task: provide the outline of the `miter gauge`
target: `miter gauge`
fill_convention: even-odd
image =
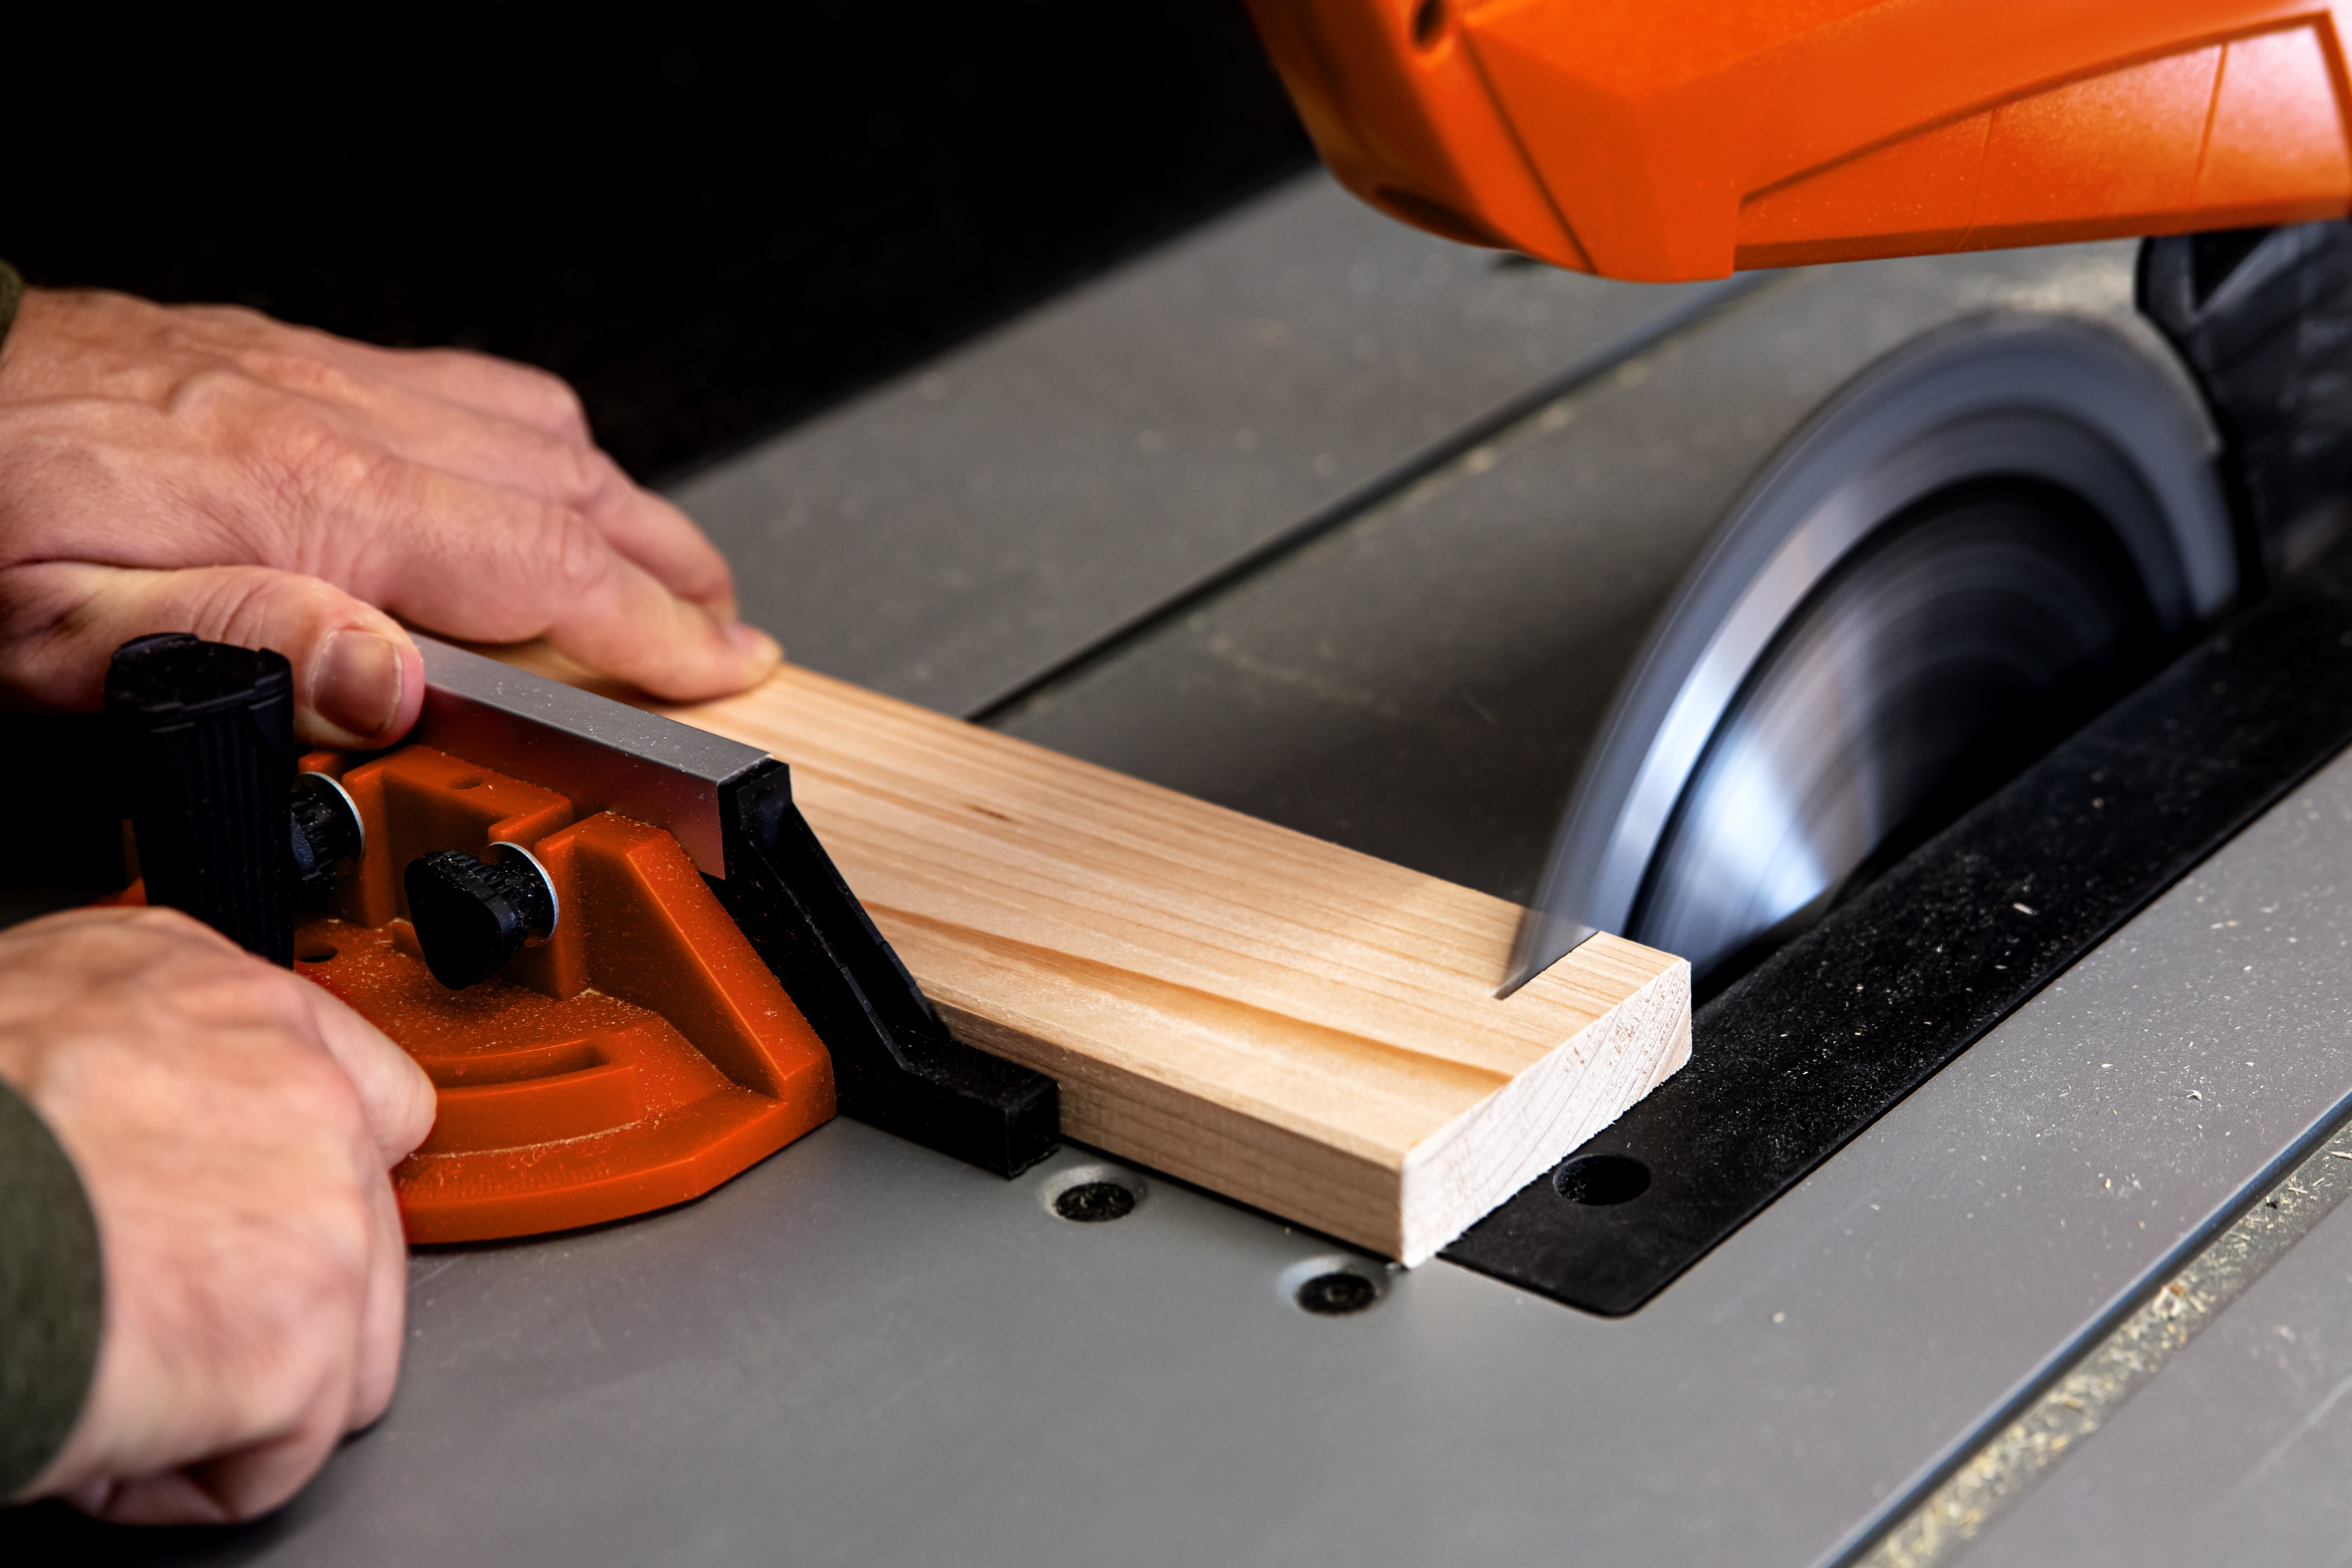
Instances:
[[[289,664],[279,656],[174,635],[137,639],[114,656],[106,702],[130,795],[141,879],[125,898],[181,908],[344,999],[418,1059],[438,1091],[435,1131],[394,1175],[412,1240],[467,1240],[542,1232],[618,1218],[698,1196],[840,1110],[1007,1175],[1026,1168],[1055,1147],[1059,1110],[1053,1079],[956,1043],[844,882],[792,800],[788,766],[756,750],[420,636],[428,688],[421,718],[404,745],[383,752],[297,752]]]

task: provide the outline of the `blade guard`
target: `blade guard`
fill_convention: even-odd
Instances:
[[[1611,278],[1666,282],[1721,277],[1733,270],[2298,222],[2352,213],[2352,170],[2338,13],[2297,0],[2084,0],[2056,7],[1977,0],[1825,0],[1797,6],[1670,0],[1599,7],[1574,0],[1247,0],[1273,59],[1332,173],[1372,205],[1426,230]]]

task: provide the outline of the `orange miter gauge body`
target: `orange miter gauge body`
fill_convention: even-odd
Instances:
[[[1746,268],[2302,221],[2352,214],[2338,8],[2265,0],[1249,0],[1264,37],[1329,167],[1353,191],[1395,216],[1458,239],[1512,248],[1567,268],[1635,280],[1696,280]]]
[[[347,767],[330,753],[306,757],[302,768],[339,777],[364,824],[365,851],[332,895],[332,911],[300,922],[293,941],[297,971],[350,1004],[420,1061],[437,1089],[437,1121],[425,1143],[394,1173],[409,1239],[440,1243],[533,1234],[612,1220],[697,1197],[832,1117],[835,1103],[827,1051],[670,833],[607,811],[576,821],[571,799],[418,744]],[[458,992],[446,989],[429,973],[408,920],[401,872],[412,858],[440,849],[482,850],[494,842],[519,844],[536,857],[556,893],[562,913],[549,940],[518,952],[496,976]]]

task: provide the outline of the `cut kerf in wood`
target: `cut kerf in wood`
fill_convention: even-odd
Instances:
[[[790,668],[750,694],[667,712],[770,752],[793,765],[795,799],[859,898],[959,1037],[1057,1079],[1066,1135],[1410,1264],[1421,1262],[1632,1105],[1688,1059],[1690,974],[1685,961],[1604,934],[1505,1000],[1496,997],[1519,911],[1501,900],[804,670]]]

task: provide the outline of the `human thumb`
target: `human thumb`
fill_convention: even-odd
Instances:
[[[424,689],[421,655],[393,618],[323,581],[289,572],[247,566],[160,571],[50,561],[0,571],[0,688],[21,707],[89,711],[100,706],[106,672],[114,649],[136,637],[182,631],[213,641],[278,651],[293,666],[297,736],[322,748],[381,748],[407,731],[421,709]]]

